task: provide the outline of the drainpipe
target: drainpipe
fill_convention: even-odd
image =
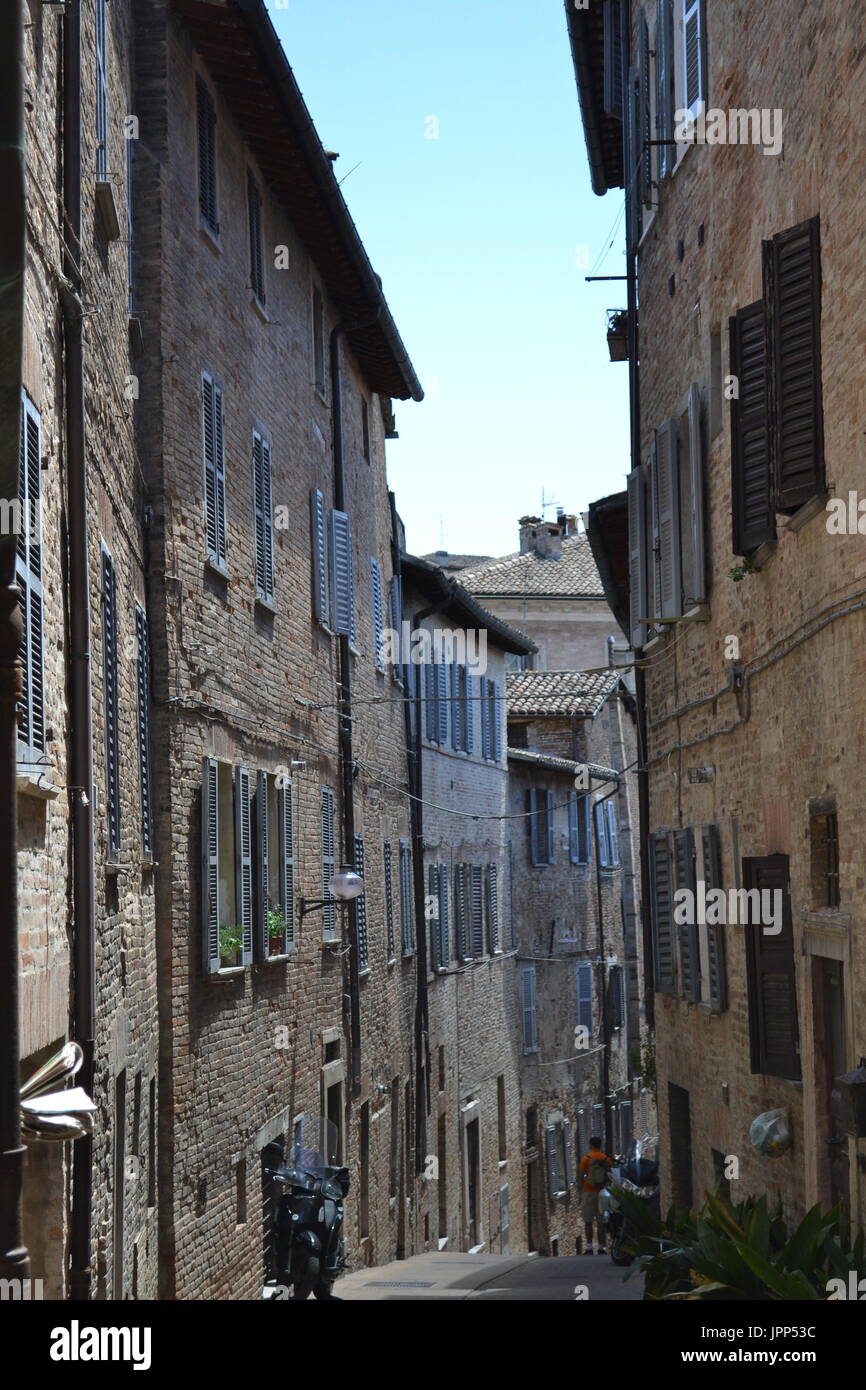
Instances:
[[[19,962],[17,898],[17,725],[16,708],[21,689],[20,647],[22,623],[16,574],[16,536],[0,536],[0,902],[3,906],[0,915],[0,1279],[29,1279],[30,1263],[22,1232],[22,1182],[24,1149],[21,1143],[19,1096],[20,1045],[18,992]],[[0,51],[0,185],[4,190],[4,215],[0,223],[0,497],[10,500],[18,496],[26,234],[26,212],[23,101],[23,7],[17,3],[9,8],[5,17],[6,39]]]
[[[63,293],[69,591],[69,786],[71,815],[73,976],[72,1022],[75,1036],[85,1055],[78,1082],[90,1095],[94,1090],[95,988],[95,945],[93,815],[93,773],[87,475],[85,449],[82,286],[79,253],[81,233],[81,29],[80,0],[67,0],[63,23],[63,191],[66,228],[64,266],[66,281]],[[74,1143],[72,1162],[72,1202],[70,1244],[70,1298],[87,1301],[92,1291],[91,1244],[93,1139],[88,1134]]]
[[[604,1110],[605,1152],[609,1152],[609,1147],[612,1136],[609,1099],[610,1087],[610,1022],[607,995],[607,973],[606,968],[600,845],[595,810],[595,806],[603,804],[619,792],[618,785],[613,790],[593,804],[592,812],[595,853],[596,879],[599,974],[599,995],[602,1031],[602,1101]]]

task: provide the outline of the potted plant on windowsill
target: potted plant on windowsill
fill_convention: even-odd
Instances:
[[[607,339],[611,361],[628,361],[628,310],[608,310],[607,315]]]
[[[281,912],[271,909],[268,913],[268,923],[269,955],[280,955],[285,952],[287,923]]]
[[[225,926],[220,928],[219,940],[220,950],[220,965],[224,968],[232,967],[240,964],[241,946],[241,929],[237,926],[231,927]]]

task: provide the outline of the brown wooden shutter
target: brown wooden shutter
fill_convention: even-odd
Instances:
[[[764,294],[768,316],[768,338],[771,348],[770,398],[773,425],[772,443],[777,509],[790,513],[824,489],[824,475],[820,333],[821,287],[819,225],[817,217],[764,242]]]
[[[687,889],[692,895],[692,909],[689,915],[691,920],[678,925],[680,960],[681,995],[689,1002],[700,1002],[701,992],[699,943],[696,916],[696,878],[693,830],[681,829],[675,832],[676,889]]]
[[[763,300],[740,309],[729,321],[730,332],[731,374],[735,379],[738,398],[731,399],[733,552],[743,556],[776,536],[772,496],[769,417],[769,385],[766,326]]]
[[[789,863],[787,856],[776,855],[763,858],[743,859],[744,885],[747,889],[780,890],[783,895],[783,919],[781,931],[776,935],[766,935],[760,923],[746,926],[751,1063],[752,1072],[795,1080],[801,1078],[792,915],[788,891]]]
[[[642,647],[646,640],[646,624],[644,620],[649,612],[647,597],[647,558],[646,483],[644,466],[640,466],[627,477],[629,549],[629,625],[631,646],[636,649]]]
[[[672,994],[676,993],[677,967],[674,940],[673,901],[673,888],[670,833],[662,831],[650,835],[650,863],[652,891],[651,895],[655,980],[656,991]]]
[[[727,1008],[727,993],[725,927],[722,923],[706,923],[708,975],[708,1004],[713,1010],[721,1012]],[[711,890],[722,888],[720,841],[718,828],[714,824],[703,827],[702,838],[703,876],[707,895]]]

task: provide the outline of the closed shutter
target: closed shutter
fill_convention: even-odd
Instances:
[[[649,614],[647,595],[647,513],[646,470],[642,464],[629,474],[627,480],[629,549],[629,617],[631,646],[635,649],[642,647],[646,641],[646,619]]]
[[[431,969],[436,970],[441,967],[440,949],[440,882],[438,865],[432,864],[428,866],[429,937]]]
[[[674,933],[671,840],[669,832],[661,831],[650,835],[651,904],[652,914],[655,984],[656,991],[675,995],[677,987],[677,969]]]
[[[500,1245],[500,1253],[506,1255],[511,1254],[510,1245],[510,1190],[508,1185],[504,1185],[499,1190]]]
[[[594,1104],[591,1109],[592,1120],[591,1125],[591,1137],[600,1137],[603,1145],[605,1141],[605,1115],[604,1106],[600,1104]]]
[[[708,923],[706,927],[708,986],[708,1003],[713,1010],[724,1011],[727,1007],[727,993],[725,928],[723,923]],[[707,894],[722,887],[720,841],[718,826],[708,825],[703,828],[702,839],[703,875]]]
[[[199,171],[199,202],[201,217],[214,234],[219,232],[216,191],[215,109],[212,97],[203,81],[199,78],[196,83]]]
[[[603,19],[603,48],[604,70],[603,106],[606,115],[622,119],[623,68],[622,0],[604,0]]]
[[[578,828],[578,813],[577,794],[574,790],[569,793],[568,808],[569,854],[572,863],[579,863]]]
[[[766,936],[760,923],[746,926],[751,1062],[752,1073],[797,1080],[801,1078],[793,928],[788,888],[789,874],[787,856],[776,855],[763,858],[744,859],[744,888],[782,893],[783,915],[781,932]]]
[[[481,713],[481,750],[482,758],[489,759],[491,755],[489,690],[491,683],[486,678],[480,677],[478,683],[480,691]]]
[[[487,879],[486,883],[487,895],[488,948],[491,955],[500,951],[499,893],[498,880],[498,865],[490,863],[487,867]]]
[[[261,305],[265,304],[264,270],[262,240],[261,212],[262,202],[261,195],[257,182],[251,173],[248,173],[248,212],[250,251],[250,281],[253,292]]]
[[[684,9],[684,45],[685,105],[693,114],[697,113],[698,102],[707,100],[705,17],[704,0],[685,0]]]
[[[658,0],[656,15],[656,139],[671,143],[658,146],[659,154],[658,158],[659,178],[664,179],[672,171],[674,161],[674,81],[673,12],[673,0]]]
[[[773,458],[778,511],[792,512],[824,489],[824,470],[820,336],[821,288],[819,225],[817,217],[764,242],[764,296],[767,308],[772,367],[770,378]]]
[[[484,955],[483,902],[483,871],[482,866],[473,864],[470,869],[471,898],[470,902],[471,918],[471,947],[472,957],[476,959]]]
[[[577,1022],[582,1028],[586,1028],[590,1038],[593,1034],[593,970],[590,962],[580,962],[576,966]]]
[[[690,562],[688,572],[685,576],[685,590],[686,606],[705,603],[707,595],[705,530],[704,455],[700,389],[695,382],[689,386],[688,401],[688,483],[689,513],[687,520],[690,532]]]
[[[310,493],[313,606],[314,615],[323,624],[328,625],[330,616],[329,585],[324,499],[323,494],[319,489],[313,488]]]
[[[566,1191],[563,1169],[560,1127],[557,1123],[545,1126],[545,1137],[549,1194],[551,1198],[558,1198],[564,1196]]]
[[[321,845],[322,867],[322,898],[330,900],[332,895],[328,886],[329,879],[335,874],[335,801],[333,789],[321,787]],[[327,941],[336,939],[336,903],[330,903],[323,910],[323,939]]]
[[[291,781],[287,781],[277,789],[277,808],[279,831],[279,859],[280,873],[279,888],[281,913],[286,924],[285,933],[285,944],[287,952],[294,948],[295,940],[294,848],[293,819],[293,786]]]
[[[102,546],[102,617],[104,706],[106,765],[106,794],[108,818],[108,854],[114,860],[120,855],[121,841],[120,765],[118,709],[118,640],[115,572],[110,552]]]
[[[18,737],[30,755],[43,753],[45,749],[44,629],[44,593],[42,581],[41,516],[41,422],[39,414],[26,395],[22,392],[22,407],[18,483],[18,502],[19,506],[16,575],[19,586],[23,628],[20,655],[23,677],[23,687],[17,710]]]
[[[615,1156],[620,1156],[622,1152],[621,1143],[621,1133],[619,1105],[613,1104],[610,1111],[611,1133],[611,1153]]]
[[[546,851],[547,857],[545,862],[552,865],[554,861],[554,800],[552,791],[547,791],[543,793],[545,799],[547,836],[546,837]]]
[[[142,850],[145,856],[153,856],[153,821],[150,716],[150,660],[149,629],[146,616],[141,606],[136,604],[135,612],[136,630],[137,721],[142,840]]]
[[[425,716],[426,737],[431,742],[436,742],[438,737],[439,722],[438,715],[438,704],[436,688],[436,670],[431,656],[424,666]]]
[[[640,152],[639,87],[638,73],[632,66],[629,70],[625,93],[624,174],[626,197],[626,251],[629,256],[635,255],[641,232],[642,212],[639,194],[641,157]]]
[[[578,799],[578,862],[585,864],[591,863],[591,850],[592,846],[591,825],[591,801],[588,793],[584,793]]]
[[[332,631],[351,638],[354,632],[354,601],[351,521],[345,512],[334,509],[330,512],[331,554]]]
[[[652,200],[652,147],[650,143],[652,137],[651,114],[651,79],[649,34],[645,10],[641,9],[639,15],[639,30],[638,34],[639,54],[638,80],[639,86],[639,196],[642,203],[648,206]]]
[[[440,966],[445,967],[450,963],[451,955],[450,928],[449,867],[445,863],[439,866],[439,942]]]
[[[394,910],[392,866],[392,851],[390,841],[386,840],[383,843],[383,859],[384,879],[387,959],[391,962],[396,958],[396,944]]]
[[[235,768],[234,780],[235,826],[236,916],[241,935],[242,965],[252,962],[254,941],[253,866],[251,798],[250,772],[246,767]]]
[[[577,1114],[578,1144],[580,1158],[584,1157],[587,1153],[589,1149],[589,1111],[584,1108],[580,1108]]]
[[[500,761],[502,754],[502,705],[498,682],[490,680],[491,704],[491,759],[496,762]]]
[[[355,901],[355,927],[356,933],[358,966],[359,972],[365,972],[369,967],[369,954],[368,931],[365,890]],[[365,877],[364,841],[362,835],[354,834],[354,870],[363,880]]]
[[[437,740],[440,746],[445,747],[448,741],[448,727],[449,723],[448,714],[449,709],[448,694],[448,669],[441,657],[435,664],[435,673],[437,700],[438,722]]]
[[[594,808],[596,838],[598,846],[599,862],[600,867],[605,868],[610,867],[610,849],[607,818],[606,813],[606,803],[600,801],[595,803]]]
[[[476,698],[475,691],[478,684],[477,678],[472,676],[467,667],[462,667],[462,680],[464,695],[464,736],[463,749],[468,753],[472,754],[474,746],[474,707]]]
[[[256,839],[255,929],[255,948],[258,959],[266,959],[270,952],[269,927],[268,919],[270,904],[269,873],[269,831],[267,774],[259,770],[256,775],[255,817]]]
[[[384,671],[385,667],[383,655],[384,612],[382,576],[379,564],[375,558],[370,558],[372,602],[374,635],[375,663],[378,670]]]
[[[624,973],[622,966],[616,965],[611,967],[609,977],[610,1022],[613,1030],[621,1029],[624,1024],[624,989],[623,985]]]
[[[402,628],[403,614],[402,581],[400,574],[395,574],[392,579],[389,592],[389,605],[391,626],[393,631],[397,634],[397,657],[394,663],[392,674],[395,680],[402,684],[404,679],[403,660]]]
[[[224,568],[227,560],[226,495],[224,447],[223,393],[208,373],[202,373],[204,490],[206,533],[206,552],[209,560],[216,566]]]
[[[666,420],[656,433],[655,447],[656,491],[658,511],[659,575],[660,592],[657,615],[664,619],[679,618],[682,613],[682,586],[679,499],[678,432],[676,420]]]
[[[202,814],[201,829],[202,851],[202,932],[204,969],[210,973],[220,970],[220,918],[221,912],[219,862],[219,766],[215,759],[204,758],[202,765]]]
[[[454,869],[454,908],[457,957],[460,962],[468,960],[467,917],[467,882],[468,866],[459,863]]]
[[[660,543],[657,480],[658,473],[655,440],[643,466],[646,480],[645,494],[646,498],[646,511],[645,518],[647,531],[646,552],[646,592],[647,610],[646,617],[654,624],[661,615],[661,590],[659,574],[659,557]]]
[[[563,1120],[561,1127],[564,1167],[564,1173],[566,1189],[570,1189],[574,1183],[574,1169],[571,1143],[570,1124],[569,1120]]]
[[[615,803],[612,799],[605,802],[607,826],[607,839],[610,867],[618,867],[619,861],[617,816]]]
[[[461,685],[461,672],[462,668],[453,662],[450,667],[451,673],[451,700],[452,722],[452,747],[456,750],[460,750],[464,745],[464,709]]]
[[[540,865],[539,821],[537,800],[538,790],[533,788],[527,790],[525,794],[527,829],[529,840],[530,859],[532,866]]]
[[[272,602],[275,592],[274,569],[272,492],[270,444],[258,431],[253,431],[253,476],[255,543],[255,575],[257,596]]]
[[[769,414],[769,379],[766,322],[763,299],[741,309],[729,321],[730,351],[730,369],[738,394],[731,399],[733,552],[737,555],[745,555],[776,535],[772,490]]]
[[[620,1106],[621,1151],[623,1155],[628,1156],[633,1142],[633,1107],[631,1101],[623,1101]]]
[[[401,901],[401,924],[402,946],[403,956],[410,956],[414,950],[412,886],[411,852],[408,840],[400,840],[400,879]]]
[[[699,943],[695,909],[696,897],[696,872],[693,830],[681,829],[675,832],[676,878],[676,889],[687,889],[691,895],[692,908],[688,915],[691,920],[679,924],[680,978],[680,990],[682,997],[691,1002],[699,1002],[701,994]]]
[[[528,966],[521,969],[521,987],[523,1030],[523,1046],[524,1054],[538,1050],[535,975],[535,966]]]

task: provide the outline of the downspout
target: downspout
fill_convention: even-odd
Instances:
[[[22,620],[16,574],[17,539],[14,534],[0,536],[0,904],[0,1196],[0,1279],[29,1279],[30,1257],[22,1238],[22,1184],[24,1149],[21,1143],[19,1092],[20,1045],[18,987],[20,963],[19,958],[17,895],[17,704],[21,690],[20,648]],[[6,39],[0,51],[0,185],[4,190],[4,215],[0,223],[0,495],[4,499],[18,498],[26,238],[26,206],[23,106],[23,6],[8,6],[5,21]]]
[[[72,915],[73,955],[72,1027],[85,1055],[78,1082],[91,1095],[94,1087],[95,1009],[95,949],[93,811],[93,770],[87,482],[85,447],[82,284],[80,258],[81,230],[81,29],[80,0],[67,0],[63,23],[63,192],[66,229],[64,261],[64,381],[65,391],[69,590],[69,779],[73,892]],[[70,1299],[88,1300],[91,1292],[91,1247],[93,1139],[88,1134],[73,1145],[70,1250]]]
[[[603,804],[619,792],[618,786],[594,803],[592,809],[595,852],[597,908],[599,976],[600,985],[599,992],[602,1040],[602,1101],[604,1110],[605,1152],[608,1152],[612,1134],[609,1099],[610,1087],[610,1036],[605,951],[600,846],[595,807]]]

